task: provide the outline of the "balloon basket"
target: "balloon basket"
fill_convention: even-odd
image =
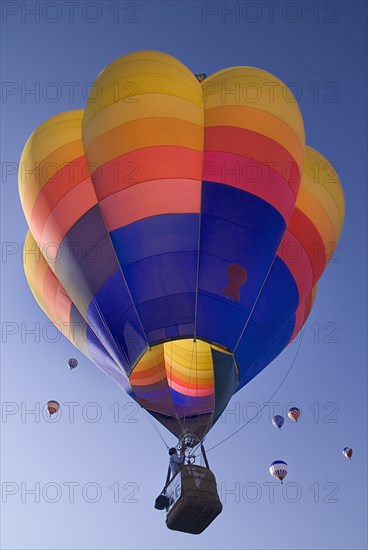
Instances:
[[[166,495],[169,499],[169,504],[167,509],[166,524],[169,529],[194,534],[199,534],[203,532],[221,512],[223,507],[218,495],[216,481],[214,474],[208,468],[194,465],[185,465],[171,481],[167,487]]]

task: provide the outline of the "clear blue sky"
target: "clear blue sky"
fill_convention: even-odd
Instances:
[[[366,263],[366,149],[366,2],[274,2],[193,2],[118,2],[100,2],[39,2],[2,2],[2,61],[3,65],[2,132],[2,372],[2,548],[7,549],[207,549],[366,549],[367,458]],[[289,402],[300,404],[303,414],[299,424],[286,423],[281,433],[270,424],[270,408],[263,409],[261,417],[207,455],[217,478],[224,506],[223,513],[204,534],[196,537],[166,530],[164,514],[152,507],[166,477],[167,451],[144,414],[65,339],[58,339],[32,297],[22,272],[21,249],[27,228],[18,197],[16,167],[28,135],[47,118],[63,110],[84,108],[87,87],[102,69],[117,57],[138,49],[159,49],[179,58],[194,72],[213,72],[230,65],[249,65],[266,69],[290,84],[299,97],[308,143],[336,163],[346,198],[346,218],[338,252],[321,279],[317,300],[303,336],[231,401],[228,409],[236,412],[219,421],[206,440],[209,448],[240,427],[271,395],[292,364],[291,371],[273,400],[276,412],[282,412]],[[272,499],[268,464],[279,457],[290,464],[283,494],[277,485]],[[63,416],[55,425],[24,411],[43,406],[48,399],[56,399],[63,405]],[[81,361],[77,370],[69,373],[64,360],[73,355]],[[353,461],[345,461],[340,451],[346,446],[354,447]],[[74,422],[69,419],[67,402],[76,402]],[[168,444],[174,443],[173,437],[161,430]],[[25,492],[34,487],[36,495]],[[101,419],[91,422],[98,412]]]

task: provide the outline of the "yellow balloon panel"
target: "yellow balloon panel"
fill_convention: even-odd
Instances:
[[[69,163],[80,157],[84,156],[83,144],[81,138],[81,125],[83,114],[82,110],[62,113],[48,120],[35,130],[27,142],[25,146],[21,157],[18,176],[19,192],[25,214],[29,219],[36,198],[46,183],[54,178],[54,187],[58,184],[56,174]]]
[[[324,157],[321,153],[310,147],[308,147],[306,151],[306,155],[304,167],[304,171],[316,181],[327,191],[334,201],[339,212],[341,223],[341,228],[343,222],[345,210],[344,201],[344,195],[340,181],[333,164]]]
[[[307,215],[317,228],[325,244],[337,243],[342,228],[344,216],[344,199],[342,187],[337,174],[332,164],[320,154],[310,147],[306,147],[306,153],[305,160],[301,182],[301,187],[297,199],[296,206]]]
[[[83,139],[87,151],[93,141],[97,140],[99,137],[110,130],[138,119],[149,118],[174,118],[188,122],[199,126],[203,126],[203,111],[202,107],[189,102],[181,97],[157,94],[148,94],[142,95],[138,94],[133,102],[129,102],[128,108],[122,108],[121,103],[114,103],[108,106],[102,111],[96,114],[90,122],[84,126],[83,133]]]
[[[232,67],[213,74],[202,82],[204,108],[208,110],[215,107],[228,106],[245,106],[272,114],[285,122],[296,135],[301,143],[305,143],[304,123],[298,105],[292,93],[284,83],[266,71],[250,67]]]
[[[84,122],[85,128],[97,114],[111,105],[118,102],[129,109],[129,104],[139,101],[138,96],[145,94],[159,94],[180,97],[199,106],[202,106],[202,92],[200,84],[192,73],[179,61],[169,55],[153,51],[142,51],[127,55],[117,60],[105,69],[97,78],[95,82],[95,89],[92,89],[87,103]]]

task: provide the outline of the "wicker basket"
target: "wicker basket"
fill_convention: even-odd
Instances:
[[[192,465],[185,465],[179,472],[170,483],[166,492],[170,502],[167,513],[166,522],[168,528],[174,530],[195,534],[201,534],[208,526],[221,512],[223,507],[218,495],[215,476],[208,468]]]

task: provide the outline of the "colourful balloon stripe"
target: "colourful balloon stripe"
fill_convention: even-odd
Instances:
[[[316,297],[317,291],[317,284],[309,294],[304,302],[300,303],[296,312],[295,321],[294,331],[289,342],[293,341],[303,327],[308,318],[313,306]]]
[[[249,82],[249,75],[265,78],[265,74],[261,71],[244,68],[236,68],[223,71],[206,80],[206,90],[209,102],[205,102],[205,133],[204,154],[207,179],[223,184],[220,188],[214,184],[203,184],[201,218],[201,244],[198,307],[198,317],[199,333],[211,341],[220,342],[232,350],[239,346],[243,336],[255,332],[258,319],[252,315],[253,306],[262,294],[263,287],[296,201],[299,186],[302,155],[298,156],[299,165],[289,151],[300,152],[300,136],[288,124],[290,107],[279,94],[276,101],[278,108],[270,117],[268,102],[250,106],[248,99],[244,94],[235,96],[228,92],[241,83],[245,87]],[[228,262],[233,262],[246,272],[246,285],[240,295],[239,305],[230,304],[224,294],[227,283]],[[239,376],[246,372],[251,364],[252,353],[240,353],[243,361],[236,360],[241,366]],[[285,137],[280,145],[277,139],[279,135],[265,124],[272,118],[275,126]],[[254,359],[261,350],[262,339],[258,337],[258,346],[252,338],[252,350]],[[237,194],[229,185],[234,185],[243,191]],[[278,304],[282,314],[284,302],[278,299]],[[216,179],[207,176],[209,171],[216,173]],[[224,80],[227,88],[224,100]],[[211,93],[212,80],[216,82]],[[229,114],[230,124],[225,120]],[[294,112],[299,109],[294,105]],[[261,116],[257,117],[257,109]]]
[[[67,200],[71,192],[79,188],[82,184],[84,193],[78,196],[79,201],[84,199],[84,194],[92,196],[92,206],[97,203],[97,200],[90,181],[88,169],[84,156],[74,159],[65,165],[61,165],[59,170],[47,181],[39,192],[33,204],[31,211],[31,220],[30,222],[34,229],[35,233],[35,237],[39,238],[42,234],[43,229],[51,212],[62,201]],[[69,200],[68,207],[74,203]]]
[[[293,157],[280,145],[267,137],[251,131],[241,128],[222,126],[217,127],[206,127],[205,134],[205,152],[220,152],[234,154],[248,158],[255,162],[271,168],[277,174],[283,178],[289,185],[293,191],[295,198],[298,192],[300,180],[300,171],[298,166]]]
[[[210,76],[202,82],[203,96],[203,101],[206,111],[214,107],[233,106],[243,106],[270,114],[284,122],[296,135],[303,146],[305,141],[303,120],[297,103],[289,88],[272,74],[257,68],[240,66],[224,69]]]
[[[116,101],[108,105],[100,112],[94,114],[93,118],[87,122],[87,116],[86,114],[83,130],[83,139],[86,150],[99,137],[112,129],[133,121],[139,119],[156,118],[168,118],[179,119],[199,126],[203,126],[203,109],[202,104],[195,105],[182,97],[165,94],[163,99],[163,94],[152,93],[142,94],[138,92],[134,97],[134,101],[129,103],[128,107],[122,109],[122,105],[121,101]]]
[[[111,233],[111,238],[148,342],[151,346],[156,342],[191,333],[194,321],[196,266],[198,251],[198,220],[193,219],[193,214],[199,214],[202,170],[203,129],[202,90],[195,78],[182,64],[169,57],[145,52],[140,56],[132,55],[127,63],[123,62],[125,69],[122,75],[120,62],[111,66],[99,76],[98,81],[103,96],[100,102],[88,104],[85,116],[84,131],[87,157],[97,168],[91,173],[106,225]],[[111,94],[106,93],[114,84],[135,82],[137,95],[131,102],[118,101],[119,109]],[[185,250],[177,249],[183,234],[187,240]],[[159,81],[154,82],[151,70],[157,70],[161,74]],[[126,178],[126,171],[132,168],[131,176]],[[156,116],[156,109],[160,110],[160,116]],[[106,110],[107,118],[101,116]],[[150,236],[154,230],[155,240]],[[133,249],[132,255],[126,252]]]
[[[92,92],[87,103],[84,122],[84,132],[92,120],[112,104],[120,103],[127,110],[131,104],[137,103],[138,97],[145,94],[156,94],[162,96],[176,97],[183,98],[187,104],[194,104],[194,107],[202,107],[202,88],[190,70],[182,63],[173,57],[160,52],[150,51],[133,52],[116,60],[103,70],[98,76],[95,83],[101,92],[98,98]],[[166,107],[164,102],[161,107]]]
[[[199,213],[200,208],[201,182],[189,179],[176,180],[173,186],[173,180],[167,179],[160,179],[141,183],[115,193],[104,199],[100,203],[101,211],[106,221],[107,228],[110,232],[129,225],[135,222],[163,214],[184,214]]]
[[[235,187],[253,194],[270,203],[273,207],[277,209],[287,222],[290,217],[295,204],[295,194],[287,181],[270,167],[247,157],[223,152],[210,152],[206,151],[204,154],[203,173],[203,181],[214,181]]]
[[[155,416],[163,419],[162,415],[175,417],[176,423],[162,421],[175,435],[180,436],[182,430],[191,428],[203,436],[220,416],[235,388],[237,377],[232,355],[216,347],[199,340],[186,339],[162,344],[154,347],[139,361],[130,377],[130,382],[135,393],[137,400]]]
[[[74,111],[70,113],[64,113],[46,122],[34,134],[26,146],[21,163],[26,165],[26,172],[30,177],[28,184],[35,198],[31,211],[27,211],[27,204],[23,203],[31,230],[36,237],[37,242],[50,266],[82,316],[98,335],[103,345],[118,364],[129,374],[132,365],[146,348],[146,342],[122,273],[115,256],[111,250],[111,240],[103,220],[84,157],[81,161],[80,152],[82,145],[82,112]],[[139,334],[139,344],[118,331],[120,327],[109,326],[105,318],[111,314],[109,302],[113,301],[121,307],[120,316],[125,312],[129,326],[125,332]],[[36,160],[35,153],[39,154],[39,162],[43,162],[45,158],[51,163],[52,176],[50,180],[45,179],[41,188],[30,167]],[[73,139],[65,162],[61,162],[60,149],[65,153],[65,139]],[[21,196],[27,195],[27,187],[20,181]],[[73,159],[72,153],[79,155]],[[115,289],[112,283],[118,284]],[[57,157],[59,163],[54,162]]]
[[[206,129],[213,126],[217,127],[232,126],[249,130],[257,134],[264,136],[281,145],[296,161],[299,167],[303,168],[304,150],[304,143],[290,127],[281,119],[271,113],[263,111],[256,106],[251,107],[243,105],[222,105],[211,108],[206,108],[205,115],[205,123]]]
[[[81,141],[81,124],[83,111],[69,111],[55,116],[43,123],[31,136],[24,147],[19,168],[19,191],[24,211],[28,221],[30,217],[35,199],[48,181],[55,183],[52,187],[54,193],[58,194],[59,187],[57,185],[58,177],[57,173],[65,166],[71,162],[84,156],[83,145]],[[74,181],[71,177],[70,185],[74,187]]]
[[[293,340],[309,316],[316,294],[316,286],[315,281],[319,279],[327,264],[327,257],[326,250],[329,243],[324,243],[316,227],[312,222],[299,208],[295,208],[294,212],[278,252],[278,256],[286,264],[298,286],[299,300],[299,306],[291,317],[279,315],[277,323],[268,319],[264,327],[273,322],[272,340],[266,337],[262,338],[264,348],[258,358],[250,368],[241,375],[241,387],[245,384],[278,355],[286,346],[289,342]],[[252,353],[257,349],[255,345],[248,351],[249,346],[244,343],[248,337],[245,331],[236,356],[238,363],[243,365],[252,357]],[[320,185],[319,181],[310,182],[310,175],[304,171],[301,183],[301,190],[306,184],[310,190],[315,191]],[[307,147],[306,154],[306,166],[310,165],[311,160],[315,155],[314,151]],[[262,322],[258,317],[258,303],[252,316],[258,321],[261,334],[266,331],[262,329]],[[339,196],[338,186],[329,188],[328,194],[332,193]],[[265,289],[273,278],[274,266],[271,271]],[[326,165],[327,160],[323,164],[325,172],[328,171],[331,177],[331,172]],[[338,239],[341,228],[341,223],[336,229]],[[315,219],[316,212],[314,210],[310,218]],[[325,204],[329,202],[326,200],[327,194],[323,194]],[[291,293],[289,297],[285,296],[285,300],[290,302]],[[333,180],[338,181],[336,173]],[[261,308],[262,300],[262,295],[259,302]],[[323,210],[324,217],[327,210]]]
[[[117,158],[129,152],[149,147],[172,146],[189,148],[201,151],[203,143],[203,128],[196,124],[175,118],[161,118],[153,117],[151,118],[145,118],[134,121],[128,122],[105,133],[94,141],[86,152],[86,157],[92,159],[96,167],[102,166],[112,159]]]
[[[313,284],[316,284],[322,273],[326,265],[326,251],[321,237],[317,229],[309,218],[300,210],[296,206],[288,226],[289,231],[294,235],[298,235],[299,242],[306,252],[309,258],[312,267],[313,275]]]
[[[133,396],[128,379],[103,346],[96,334],[92,331],[71,301],[65,290],[59,282],[43,257],[31,233],[28,232],[25,244],[25,272],[27,281],[38,304],[47,316],[63,334],[67,338],[102,371],[113,379],[123,389]]]
[[[182,180],[188,179],[200,181],[202,172],[202,155],[200,151],[176,146],[156,146],[130,152],[115,158],[93,171],[91,175],[98,200],[101,201],[112,194],[143,182],[156,181],[161,179]]]
[[[291,273],[298,287],[299,301],[304,299],[313,285],[313,271],[309,256],[304,248],[301,244],[296,236],[288,230],[285,233],[277,254],[287,266]]]

